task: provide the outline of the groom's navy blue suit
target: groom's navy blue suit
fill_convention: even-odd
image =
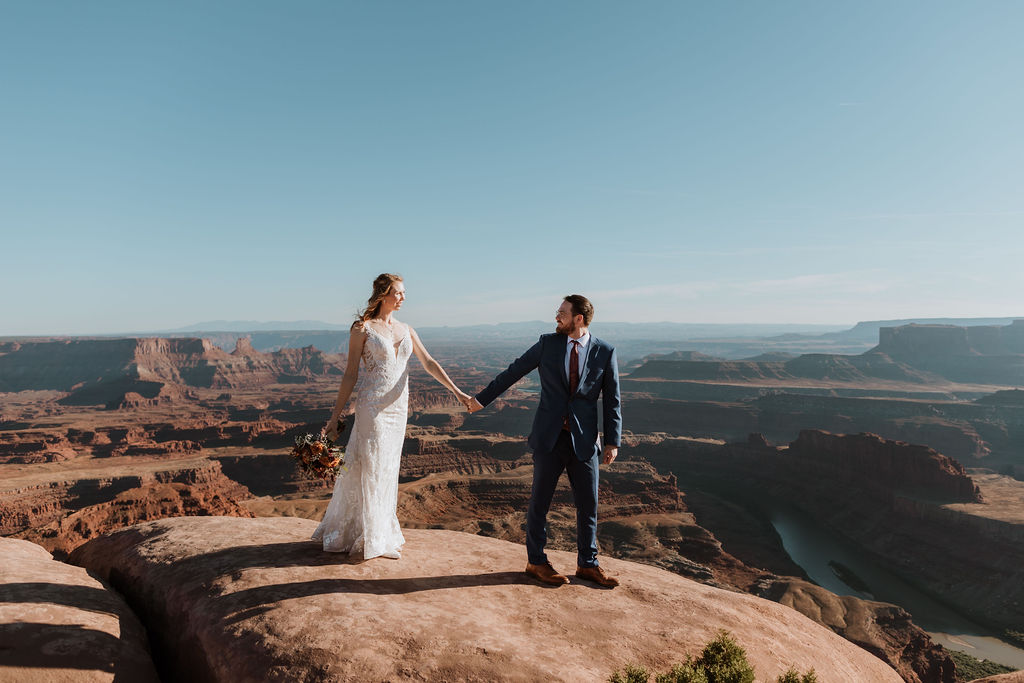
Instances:
[[[604,442],[606,446],[621,446],[621,417],[619,379],[616,354],[612,346],[592,336],[588,345],[584,373],[575,392],[570,396],[570,383],[566,373],[568,338],[565,334],[543,334],[538,341],[475,397],[485,407],[533,369],[538,369],[541,383],[540,401],[528,442],[533,450],[534,474],[532,494],[527,513],[527,549],[529,562],[536,565],[545,564],[546,518],[555,489],[563,469],[567,471],[577,510],[578,542],[578,567],[598,567],[596,541],[598,474],[602,448],[598,440],[598,397],[602,398]]]

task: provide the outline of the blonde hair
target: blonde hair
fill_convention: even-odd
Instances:
[[[380,311],[383,300],[391,291],[395,283],[404,281],[400,275],[387,273],[382,273],[374,279],[372,293],[368,300],[366,308],[357,317],[357,323],[368,321],[378,316]]]

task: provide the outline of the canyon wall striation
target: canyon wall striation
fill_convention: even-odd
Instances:
[[[186,515],[225,515],[247,517],[253,516],[239,502],[252,496],[244,486],[224,476],[219,463],[203,458],[156,462],[127,457],[112,470],[93,472],[79,469],[60,472],[37,472],[6,478],[0,488],[0,535],[31,540],[62,558],[84,541],[112,530],[147,520]]]
[[[742,505],[754,505],[764,495],[793,504],[819,522],[866,549],[892,571],[970,617],[997,630],[1018,630],[1024,619],[1024,521],[1007,520],[1002,505],[988,504],[976,485],[958,463],[927,448],[884,440],[874,435],[836,435],[809,430],[788,446],[772,447],[761,438],[726,445],[669,439],[657,444],[641,444],[634,449],[660,469],[677,474],[682,490],[704,490]]]

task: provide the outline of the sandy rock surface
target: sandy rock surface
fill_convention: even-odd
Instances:
[[[888,662],[907,681],[913,683],[951,683],[956,680],[955,664],[946,652],[932,641],[926,633],[912,623],[910,614],[896,605],[864,600],[850,596],[839,596],[813,583],[796,578],[786,577],[770,583],[759,595],[788,606]]]
[[[1024,671],[1016,671],[1010,673],[982,678],[970,682],[972,683],[1024,683]]]
[[[143,617],[155,642],[157,662],[170,679],[208,681],[447,680],[451,681],[538,680],[601,681],[630,662],[660,671],[696,652],[721,629],[727,629],[746,650],[760,681],[772,680],[792,665],[802,671],[813,667],[822,681],[901,681],[900,677],[880,660],[787,607],[747,595],[713,588],[653,567],[611,559],[601,560],[604,567],[623,581],[622,587],[607,591],[579,581],[557,588],[542,587],[524,576],[524,548],[505,541],[445,530],[407,529],[403,559],[359,561],[324,552],[308,538],[317,524],[300,518],[171,518],[142,524],[87,542],[70,559],[108,578]],[[555,566],[567,572],[575,566],[574,553],[549,552]]]
[[[84,569],[53,560],[47,551],[31,542],[0,537],[0,681],[9,683],[120,681],[145,683],[158,680],[148,649],[145,632],[122,598],[88,575]]]

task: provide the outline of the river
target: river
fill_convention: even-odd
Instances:
[[[848,595],[887,602],[901,606],[911,614],[915,623],[929,633],[933,640],[947,648],[964,652],[980,659],[985,659],[1019,669],[1024,669],[1024,650],[998,638],[993,631],[977,624],[937,601],[872,560],[854,544],[833,534],[795,507],[780,501],[762,501],[761,506],[782,540],[783,546],[794,562],[801,566],[814,582],[839,595]]]

